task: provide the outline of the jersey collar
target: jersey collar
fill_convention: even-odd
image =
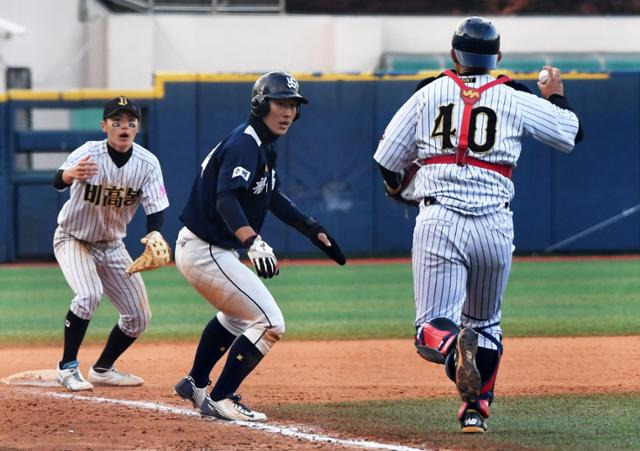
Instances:
[[[468,76],[489,75],[489,71],[487,69],[481,68],[467,68],[467,70],[463,73],[459,73],[455,70],[452,70],[452,72],[456,73],[459,77]]]
[[[107,149],[110,157],[114,163],[119,168],[123,166],[130,158],[132,154],[133,146],[125,152],[120,152],[115,149],[107,143],[106,144]]]

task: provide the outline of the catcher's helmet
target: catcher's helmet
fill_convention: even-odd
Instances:
[[[298,102],[297,114],[294,120],[298,118],[300,113],[299,104],[302,103],[307,104],[308,100],[299,94],[299,85],[296,79],[290,74],[286,72],[277,71],[264,74],[254,84],[251,95],[251,114],[260,117],[265,116],[269,111],[269,104],[268,99],[296,99]]]
[[[498,30],[492,22],[482,17],[474,16],[462,20],[458,25],[453,35],[452,42],[452,47],[459,63],[464,66],[490,69],[494,69],[497,65],[500,46],[500,36]]]

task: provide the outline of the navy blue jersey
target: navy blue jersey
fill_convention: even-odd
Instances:
[[[200,173],[194,182],[190,196],[180,217],[185,226],[201,239],[219,247],[230,249],[243,247],[242,244],[228,227],[216,208],[218,194],[228,191],[234,191],[250,226],[258,233],[262,226],[274,192],[277,188],[276,171],[276,155],[273,141],[275,136],[269,133],[261,120],[257,121],[251,120],[234,130],[209,153],[202,163]]]

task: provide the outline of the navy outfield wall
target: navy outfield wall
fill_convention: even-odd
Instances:
[[[415,210],[385,199],[379,173],[372,159],[379,137],[395,111],[412,93],[421,76],[324,76],[300,76],[301,91],[310,101],[288,134],[279,141],[278,167],[283,189],[303,210],[321,220],[349,255],[409,255]],[[517,253],[541,252],[549,246],[640,203],[640,163],[638,127],[640,74],[616,74],[596,76],[568,76],[564,83],[568,97],[583,119],[586,139],[569,156],[527,139],[514,178],[516,194],[513,204]],[[166,213],[165,236],[173,243],[180,227],[178,216],[205,155],[233,128],[248,117],[249,94],[254,76],[190,76],[162,82],[151,93],[129,93],[145,106],[144,131],[139,140],[160,158],[171,205]],[[0,251],[0,261],[51,257],[51,239],[57,213],[68,194],[58,194],[50,184],[54,172],[15,175],[8,169],[10,177],[0,174],[7,203],[3,202],[3,241]],[[105,92],[79,100],[70,100],[62,93],[57,100],[39,101],[35,92],[29,98],[13,99],[11,91],[0,107],[7,127],[0,144],[4,161],[12,162],[14,152],[45,147],[72,148],[96,132],[77,133],[14,131],[10,128],[15,110],[30,106],[76,107],[80,105],[102,106],[104,100],[121,93]],[[636,251],[640,248],[640,214],[630,216],[557,250],[569,252]],[[269,217],[262,234],[280,255],[317,255],[316,249],[296,232]],[[144,233],[144,215],[139,211],[130,228],[126,241],[132,254],[143,249],[138,240]],[[533,75],[515,76],[534,89]],[[614,108],[609,99],[617,99]]]
[[[0,134],[0,213],[1,217],[0,222],[0,261],[8,261],[13,247],[13,238],[12,234],[13,226],[13,222],[12,189],[11,178],[9,170],[11,153],[8,148],[9,126],[9,122],[7,116],[8,105],[4,94],[0,93],[0,130],[3,130]]]

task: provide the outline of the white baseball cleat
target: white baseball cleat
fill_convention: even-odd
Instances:
[[[62,367],[62,369],[58,363],[57,370],[57,379],[61,386],[73,391],[92,390],[93,386],[91,383],[84,379],[79,369],[79,364],[77,360],[69,362],[65,363]]]
[[[201,412],[205,414],[209,414],[207,411],[213,410],[215,416],[221,419],[232,421],[240,421],[259,422],[266,421],[267,417],[264,413],[258,412],[251,409],[242,403],[239,395],[233,394],[226,398],[216,401],[211,401],[209,406],[205,402],[201,407]]]
[[[113,367],[102,373],[95,371],[92,365],[89,371],[89,380],[97,385],[116,386],[140,386],[145,382],[141,377],[128,373],[123,373],[119,371],[114,367]]]

